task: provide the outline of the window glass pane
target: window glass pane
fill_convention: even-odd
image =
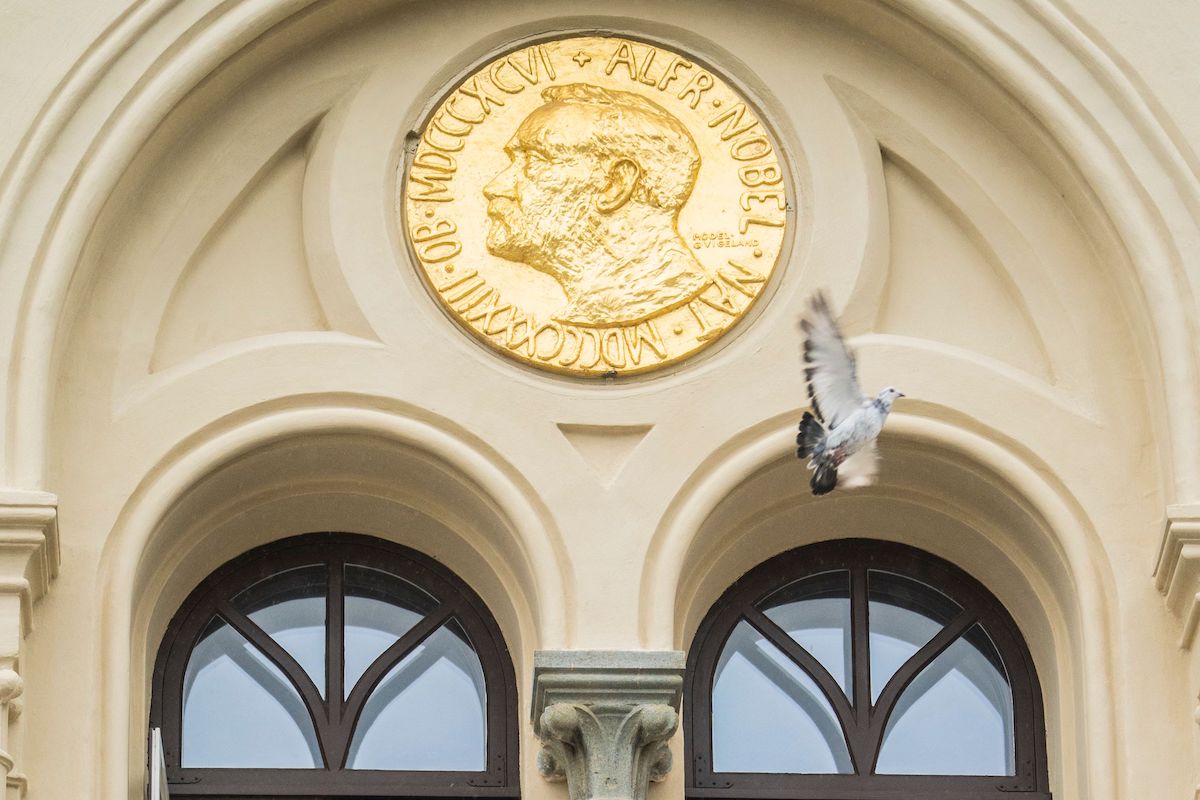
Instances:
[[[439,629],[387,673],[370,696],[358,721],[347,764],[350,769],[481,771],[486,770],[486,698],[484,678],[478,657],[457,625],[450,624]]]
[[[233,604],[280,644],[303,668],[323,696],[325,691],[325,638],[327,582],[325,565],[313,565],[288,570],[257,582],[234,598]]]
[[[356,683],[372,662],[414,626],[438,604],[436,600],[409,582],[383,571],[358,565],[347,564],[344,573],[345,609],[344,695],[348,697]]]
[[[851,619],[849,592],[849,573],[843,570],[819,574],[792,583],[768,597],[761,605],[765,615],[781,627],[825,667],[847,695],[852,692],[851,645],[850,635]]]
[[[182,767],[203,767],[309,768],[323,766],[311,719],[298,692],[284,674],[260,651],[223,621],[215,619],[200,642],[192,651],[185,673],[183,709]]]
[[[902,665],[941,630],[947,623],[961,611],[961,607],[945,595],[921,582],[887,572],[870,571],[868,575],[871,679],[872,703],[877,700],[889,680]]]
[[[846,744],[834,711],[816,683],[797,665],[743,620],[737,625],[726,644],[718,662],[713,688],[712,707],[713,765],[716,772],[813,773],[824,774],[853,772]]]
[[[901,696],[889,719],[876,770],[880,774],[996,775],[1014,775],[1013,700],[1008,680],[998,653],[982,627],[976,625],[944,651],[918,675]]]

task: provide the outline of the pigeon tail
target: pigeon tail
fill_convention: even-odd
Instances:
[[[822,463],[817,465],[816,469],[810,481],[810,485],[814,496],[818,496],[830,493],[836,486],[838,479],[838,472],[837,467],[827,463]]]
[[[797,456],[802,459],[809,458],[808,468],[816,468],[810,482],[814,496],[826,494],[836,488],[838,477],[837,466],[824,459],[827,442],[826,431],[818,419],[811,412],[805,412],[799,425],[799,432],[797,436]]]
[[[812,457],[814,460],[824,453],[826,441],[825,430],[819,421],[809,412],[805,412],[799,426],[799,432],[797,436],[797,457],[802,459]]]

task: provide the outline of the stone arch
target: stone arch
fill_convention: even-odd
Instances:
[[[563,610],[571,601],[569,570],[557,533],[511,469],[442,423],[360,404],[326,399],[255,409],[232,425],[215,425],[178,445],[126,502],[102,552],[96,601],[104,610],[96,637],[101,649],[100,717],[104,790],[119,795],[141,778],[141,748],[130,744],[144,739],[154,653],[167,623],[189,591],[215,568],[252,547],[309,530],[342,530],[390,539],[435,557],[471,584],[493,611],[507,639],[518,675],[525,681],[533,668],[522,659],[536,648],[556,646],[567,638],[569,621]]]
[[[1062,142],[1078,178],[1098,201],[1087,212],[1123,257],[1131,325],[1147,364],[1162,364],[1160,375],[1172,375],[1172,391],[1151,397],[1161,440],[1170,442],[1164,490],[1172,501],[1187,502],[1200,494],[1200,428],[1192,412],[1200,392],[1196,369],[1198,348],[1183,299],[1196,296],[1182,263],[1189,250],[1183,230],[1195,230],[1200,188],[1168,129],[1103,44],[1092,40],[1050,0],[1025,5],[1018,14],[992,20],[965,3],[937,4],[908,0],[888,4],[869,2],[824,5],[819,10],[914,54],[928,38],[950,43],[956,54],[1020,100],[1053,140]],[[0,213],[5,271],[2,342],[12,365],[2,428],[4,483],[23,486],[43,483],[54,358],[72,279],[85,243],[103,203],[145,139],[179,99],[257,37],[280,25],[299,22],[298,42],[338,26],[337,4],[314,11],[314,0],[279,0],[250,7],[228,6],[206,15],[168,14],[169,2],[142,0],[116,21],[69,73],[37,118],[0,189]],[[1066,85],[1044,64],[1064,58],[1080,67],[1081,84]],[[130,44],[153,33],[160,46],[153,53],[132,52]]]
[[[1056,795],[1114,798],[1120,782],[1120,763],[1112,746],[1120,712],[1113,698],[1113,683],[1120,666],[1112,657],[1114,580],[1091,522],[1069,492],[1046,467],[1004,443],[996,432],[974,430],[929,417],[900,413],[890,417],[883,445],[887,455],[878,486],[817,501],[810,496],[804,467],[792,457],[781,459],[779,442],[793,438],[794,419],[766,421],[720,449],[674,499],[656,532],[643,575],[644,637],[653,642],[670,633],[675,646],[686,650],[698,624],[714,602],[740,575],[778,553],[817,541],[853,537],[900,541],[944,557],[980,579],[1013,613],[1030,646],[1045,691],[1053,786]]]

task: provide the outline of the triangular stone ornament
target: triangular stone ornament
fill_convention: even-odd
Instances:
[[[585,461],[606,488],[613,483],[634,451],[651,429],[653,425],[594,425],[559,423],[557,427]]]

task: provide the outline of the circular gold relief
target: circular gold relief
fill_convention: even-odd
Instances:
[[[578,37],[537,44],[496,59],[466,78],[428,118],[403,183],[403,226],[429,286],[452,317],[479,339],[505,355],[540,368],[577,375],[629,374],[648,371],[680,360],[704,348],[732,327],[754,303],[775,268],[786,233],[787,188],[775,143],[745,99],[717,75],[679,53],[657,46],[611,37]]]

